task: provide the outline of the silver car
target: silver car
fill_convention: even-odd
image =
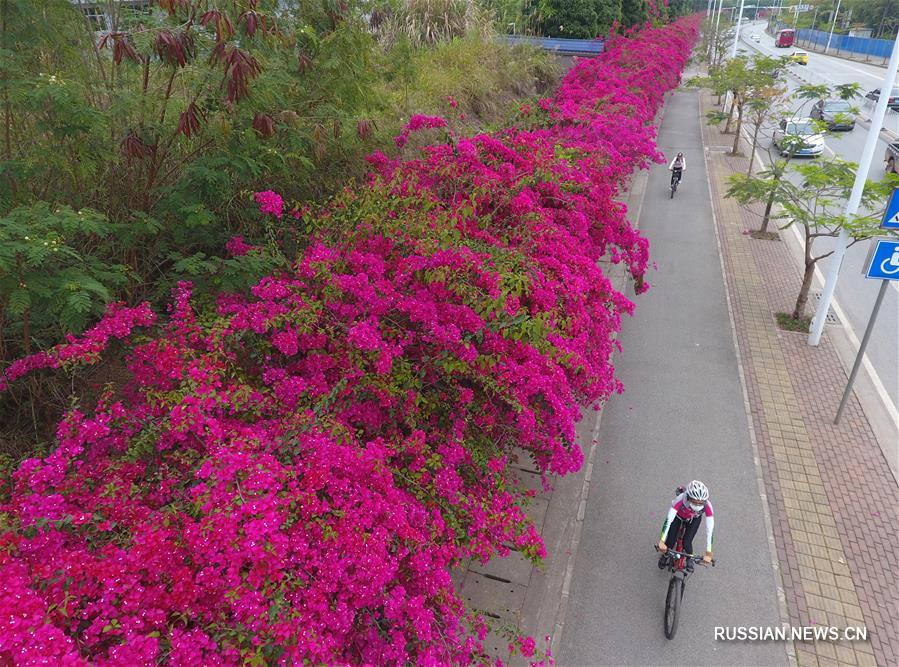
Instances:
[[[781,155],[806,156],[812,157],[820,155],[825,147],[823,135],[813,118],[794,118],[781,120],[773,135],[774,146],[780,150]]]

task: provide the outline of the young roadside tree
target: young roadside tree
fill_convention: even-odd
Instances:
[[[739,146],[745,111],[750,104],[757,112],[765,95],[764,91],[770,91],[766,94],[772,94],[777,88],[777,74],[782,65],[781,59],[767,56],[757,56],[736,66],[730,73],[728,84],[734,100],[725,130],[726,134],[730,129],[731,118],[736,107],[736,124],[734,141],[731,153],[735,155],[739,155]],[[729,62],[738,62],[738,58]]]
[[[690,84],[709,88],[720,96],[727,92],[732,93],[732,104],[728,113],[716,110],[709,113],[707,117],[710,123],[717,124],[726,120],[725,133],[730,133],[734,118],[736,118],[736,126],[732,154],[739,154],[739,140],[745,112],[750,105],[755,109],[760,105],[752,101],[762,97],[761,91],[768,91],[777,88],[777,72],[782,66],[782,59],[764,56],[758,56],[751,59],[740,56],[729,60],[722,67],[714,68],[708,77],[701,77],[691,80]]]
[[[710,68],[716,68],[722,66],[733,44],[735,38],[735,34],[731,23],[722,19],[717,31],[713,36],[711,47],[711,54],[709,60],[709,64]]]
[[[845,229],[850,240],[848,247],[886,232],[878,227],[884,207],[893,188],[899,185],[899,178],[892,175],[882,182],[867,181],[863,193],[859,209],[867,213],[847,219],[844,210],[855,180],[857,165],[838,159],[797,165],[792,169],[799,178],[798,185],[783,178],[776,201],[783,208],[778,217],[786,221],[781,230],[797,224],[801,229],[804,246],[804,270],[799,292],[790,318],[794,324],[804,323],[806,306],[816,263],[832,254],[832,250],[816,254],[815,241],[820,237],[837,237],[841,229]]]
[[[749,128],[751,150],[747,172],[747,176],[751,177],[756,154],[760,144],[760,136],[764,128],[770,125],[772,120],[782,115],[787,93],[786,87],[776,82],[770,85],[763,85],[756,88],[745,104],[746,110],[746,123]]]
[[[752,175],[751,166],[747,174],[735,174],[730,177],[730,184],[726,196],[733,198],[743,204],[758,202],[764,202],[765,206],[760,229],[752,235],[756,238],[771,239],[777,238],[776,234],[767,232],[774,206],[783,196],[784,178],[793,159],[804,147],[806,140],[802,136],[785,133],[776,144],[773,140],[765,149],[767,153],[767,166],[756,174]],[[858,84],[843,84],[831,89],[825,85],[817,86],[808,85],[799,87],[792,98],[793,105],[786,104],[772,109],[771,120],[780,109],[785,119],[800,119],[806,117],[808,105],[819,99],[836,98],[850,100],[858,96]],[[827,123],[812,121],[821,136],[827,133]],[[769,125],[762,123],[758,131],[772,136]],[[758,148],[762,147],[761,141],[755,143]]]

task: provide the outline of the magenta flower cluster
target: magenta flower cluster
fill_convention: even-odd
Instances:
[[[57,447],[47,458],[26,460],[0,484],[0,663],[77,665],[400,664],[433,665],[485,663],[482,645],[488,627],[456,594],[450,572],[470,558],[484,560],[518,550],[538,560],[546,551],[524,509],[532,493],[518,486],[509,465],[527,456],[545,473],[567,474],[583,464],[574,433],[581,406],[596,405],[621,389],[611,362],[621,319],[634,305],[604,276],[599,259],[624,264],[643,287],[649,249],[616,199],[635,169],[658,160],[652,121],[690,54],[699,22],[693,18],[609,41],[604,55],[575,65],[554,97],[532,105],[513,128],[424,148],[416,160],[371,156],[375,169],[368,183],[303,216],[315,220],[312,236],[292,270],[262,279],[247,295],[221,294],[214,312],[198,312],[188,283],[177,286],[164,324],[156,324],[150,309],[116,306],[86,335],[6,369],[0,387],[31,370],[94,362],[114,338],[126,345],[129,382],[108,388],[94,405],[73,408],[57,427]],[[281,196],[271,191],[255,195],[261,211],[290,224]],[[535,640],[522,636],[510,640],[512,649],[537,660]],[[417,116],[401,134],[444,125],[441,120]],[[234,256],[248,250],[237,237],[228,246]]]

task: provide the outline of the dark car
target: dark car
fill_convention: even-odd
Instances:
[[[890,92],[888,103],[889,108],[895,111],[899,111],[899,88],[894,87]],[[876,103],[879,99],[881,93],[881,89],[874,89],[864,96]]]
[[[855,125],[855,110],[848,101],[839,99],[821,99],[811,108],[810,117],[827,123],[829,129],[834,130],[853,130]]]

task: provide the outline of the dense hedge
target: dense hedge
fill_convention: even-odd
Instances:
[[[166,322],[158,325],[150,308],[117,306],[87,335],[9,367],[0,387],[35,369],[93,362],[111,345],[126,347],[130,381],[108,389],[97,405],[74,407],[58,427],[58,447],[48,458],[26,460],[0,487],[0,661],[117,664],[205,665],[250,663],[465,664],[480,660],[484,623],[466,612],[450,581],[450,569],[466,558],[488,559],[513,547],[539,559],[545,548],[524,511],[529,494],[516,486],[508,469],[515,447],[528,451],[542,471],[565,474],[583,463],[574,435],[580,405],[595,405],[621,389],[610,362],[621,317],[634,308],[599,269],[599,258],[625,263],[642,291],[649,250],[615,198],[633,171],[658,159],[652,122],[666,91],[676,85],[697,33],[696,19],[611,40],[601,58],[577,62],[554,98],[521,108],[517,124],[498,134],[459,138],[448,133],[442,118],[414,116],[397,144],[446,137],[407,161],[373,154],[374,173],[366,187],[344,193],[319,211],[291,211],[273,191],[256,195],[264,216],[312,229],[314,238],[292,271],[264,279],[248,295],[222,294],[215,312],[196,312],[188,283],[176,288]],[[236,238],[228,245],[233,254],[258,252]],[[534,641],[523,637],[518,646],[530,655]]]

